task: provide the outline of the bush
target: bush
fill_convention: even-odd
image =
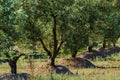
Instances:
[[[47,55],[38,53],[39,52],[34,52],[25,56],[25,59],[31,58],[36,59],[40,59],[47,58]]]

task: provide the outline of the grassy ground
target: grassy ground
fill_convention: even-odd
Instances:
[[[45,76],[47,75],[40,75],[36,76],[34,80],[120,80],[120,54],[118,54],[114,55],[116,54],[112,55],[103,59],[102,58],[98,58],[95,60],[90,60],[91,62],[97,66],[101,67],[105,67],[103,68],[86,68],[74,69],[70,69],[70,71],[71,71],[76,75],[64,75],[60,74],[62,75],[54,74]],[[18,65],[18,73],[22,72],[26,72],[29,73],[30,71],[29,61],[27,60],[20,59],[18,62],[17,67]],[[10,73],[10,69],[7,63],[3,64],[0,64],[0,74],[9,73]],[[47,60],[41,59],[36,59],[38,60],[34,60],[34,64],[33,68],[36,68],[42,64],[46,62],[47,62]]]
[[[120,73],[113,74],[107,73],[103,74],[95,74],[87,75],[83,74],[70,76],[66,75],[59,75],[55,74],[47,76],[48,77],[44,76],[39,76],[36,78],[34,79],[37,80],[120,80],[120,75],[119,77]]]

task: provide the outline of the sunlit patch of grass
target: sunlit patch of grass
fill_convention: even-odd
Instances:
[[[7,73],[11,72],[10,71],[10,69],[8,63],[3,63],[5,64],[0,64],[0,74]]]

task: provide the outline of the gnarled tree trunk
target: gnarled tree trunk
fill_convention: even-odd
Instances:
[[[23,53],[19,53],[21,54],[12,59],[6,59],[11,69],[11,73],[13,74],[17,74],[17,62],[20,57],[26,55]]]
[[[17,74],[17,63],[16,65],[17,61],[13,60],[10,60],[9,63],[9,65],[11,69],[11,73],[13,74]]]

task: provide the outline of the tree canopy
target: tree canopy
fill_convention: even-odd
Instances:
[[[113,44],[115,46],[116,43],[120,36],[120,8],[119,10],[120,1],[118,0],[66,0],[34,0],[36,1],[28,0],[1,0],[0,3],[0,53],[3,54],[7,54],[3,52],[9,51],[7,53],[11,53],[10,47],[14,45],[17,45],[16,42],[21,41],[25,41],[26,39],[35,46],[36,42],[40,42],[42,46],[42,47],[46,52],[51,60],[51,65],[55,65],[55,59],[60,52],[60,49],[69,49],[72,54],[72,58],[73,56],[75,58],[77,53],[80,49],[88,47],[88,51],[92,51],[92,48],[98,43],[102,43],[104,48],[109,44]],[[13,51],[12,54],[14,53]]]

